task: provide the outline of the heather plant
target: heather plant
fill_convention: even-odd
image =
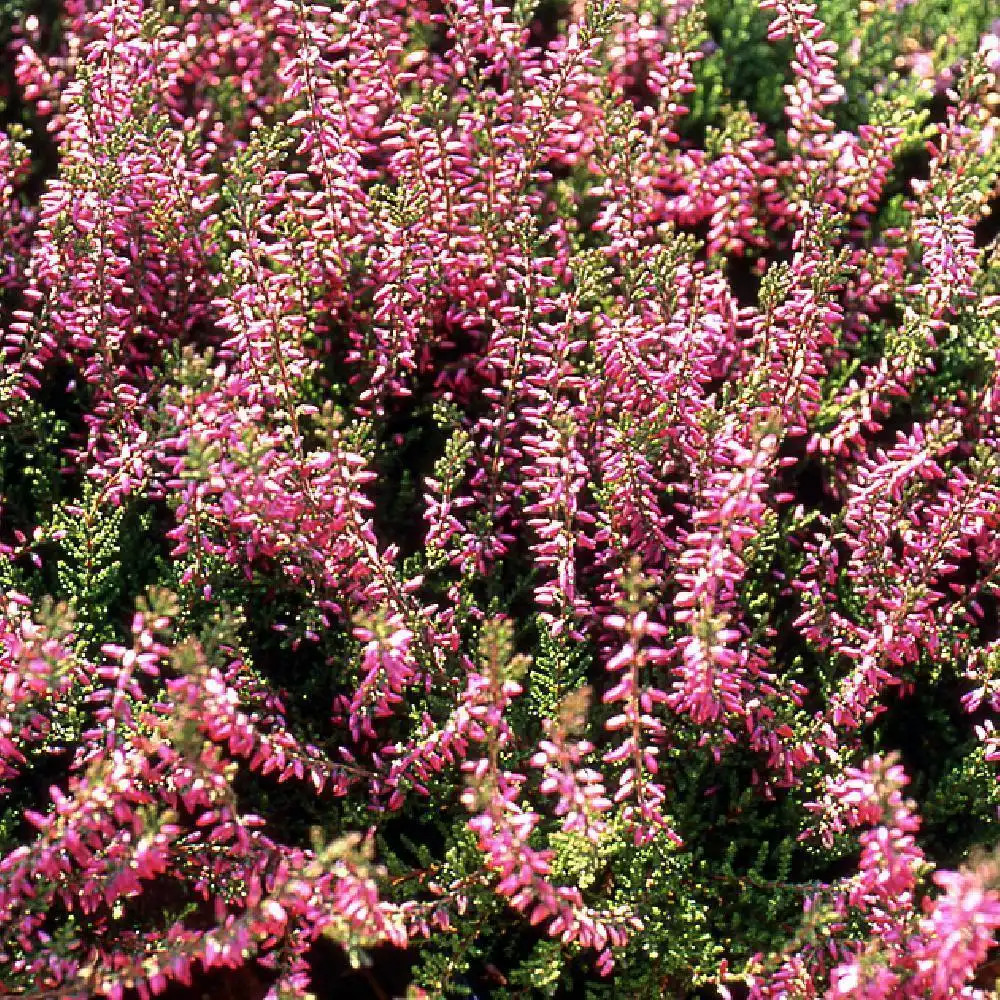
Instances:
[[[994,213],[1000,201],[1000,11],[962,0],[885,3],[681,0],[350,0],[326,5],[297,0],[71,0],[55,5],[0,1],[0,693],[0,993],[37,999],[217,994],[280,998],[347,995],[350,967],[366,968],[367,995],[386,996],[386,947],[416,997],[989,997],[1000,921],[1000,732],[1000,340],[1000,262]]]

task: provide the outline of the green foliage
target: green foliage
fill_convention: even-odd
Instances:
[[[592,652],[586,644],[569,638],[564,633],[556,636],[539,620],[538,627],[538,645],[528,680],[526,695],[527,716],[536,720],[556,718],[559,706],[567,695],[578,690],[584,684],[593,659]]]
[[[136,598],[156,571],[158,552],[150,546],[152,511],[134,502],[111,508],[103,500],[101,490],[93,483],[85,483],[80,501],[59,503],[52,515],[49,531],[58,546],[53,562],[56,580],[55,593],[68,602],[76,611],[76,639],[79,650],[89,656],[96,655],[102,643],[112,641],[121,631],[131,613]]]
[[[819,0],[816,15],[827,26],[825,36],[838,45],[838,79],[845,86],[846,100],[832,110],[838,127],[851,128],[870,119],[873,101],[904,94],[914,99],[921,95],[920,82],[908,76],[907,53],[929,52],[937,73],[951,68],[971,54],[992,20],[988,5],[974,0],[923,0],[898,4],[850,0]],[[692,97],[692,112],[684,127],[693,136],[708,127],[725,125],[727,103],[746,108],[768,125],[782,125],[790,50],[787,43],[773,44],[767,41],[768,18],[753,0],[708,0],[705,6],[712,43],[707,57],[695,66],[698,89]],[[931,92],[924,87],[920,99],[927,101]]]
[[[61,454],[69,424],[67,416],[33,401],[26,401],[17,406],[11,423],[0,429],[0,503],[9,526],[31,525],[47,518],[61,494],[60,470],[63,460]]]
[[[925,842],[944,865],[953,866],[968,860],[969,850],[976,845],[1000,841],[1000,786],[997,781],[995,765],[985,759],[985,750],[980,742],[948,757],[948,764],[939,778],[930,788],[921,805]]]

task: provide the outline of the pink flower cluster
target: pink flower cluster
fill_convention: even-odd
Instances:
[[[829,842],[835,834],[861,829],[858,839],[861,849],[858,873],[827,889],[808,904],[815,909],[825,907],[839,923],[828,924],[834,936],[828,942],[818,943],[785,961],[766,983],[755,984],[752,995],[763,998],[820,997],[918,998],[980,995],[969,989],[957,990],[956,985],[967,982],[992,947],[1000,921],[1000,896],[995,860],[964,872],[935,872],[932,880],[942,891],[936,898],[918,897],[917,886],[929,865],[915,838],[921,824],[912,803],[901,796],[908,779],[898,763],[874,756],[859,769],[847,768],[843,778],[829,781],[823,799],[809,807],[818,813],[821,836]],[[869,935],[865,941],[843,940],[843,930],[850,920],[864,919]]]
[[[813,3],[761,0],[770,41],[791,51],[780,131],[743,104],[709,120],[698,102],[709,50],[710,4],[635,0],[557,5],[567,21],[551,34],[530,3],[489,0],[177,0],[64,0],[57,33],[26,17],[10,51],[19,93],[55,150],[58,168],[38,180],[21,130],[0,131],[0,462],[23,464],[0,497],[0,781],[27,833],[0,854],[0,992],[145,999],[204,970],[258,961],[276,975],[271,997],[310,996],[309,955],[323,934],[349,949],[479,933],[503,906],[569,962],[586,952],[608,977],[668,908],[649,873],[634,900],[611,899],[627,853],[650,864],[699,851],[686,773],[746,780],[756,802],[801,794],[825,845],[854,843],[859,871],[810,896],[797,948],[746,967],[759,997],[965,997],[1000,928],[995,863],[932,872],[901,763],[868,754],[881,716],[939,669],[961,684],[969,741],[997,761],[998,653],[989,618],[1000,595],[1000,293],[995,260],[977,230],[999,190],[996,35],[959,72],[932,129],[910,90],[884,88],[863,125],[839,127],[847,98],[836,46]],[[128,622],[109,610],[97,633],[76,580],[99,578],[96,541],[73,551],[62,523],[83,480],[99,511],[139,511],[157,583]],[[389,878],[374,856],[408,822],[448,828],[447,849],[431,864]],[[310,848],[247,801],[270,803],[289,785],[305,815],[331,818]],[[59,451],[46,489],[32,451],[41,440]],[[50,756],[59,763],[47,794],[23,783]],[[895,175],[926,138],[927,177]]]

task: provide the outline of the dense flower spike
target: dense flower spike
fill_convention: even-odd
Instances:
[[[650,620],[642,577],[633,576],[622,581],[625,594],[620,613],[608,616],[604,625],[625,639],[605,666],[616,682],[603,693],[603,702],[613,706],[614,713],[604,722],[613,746],[604,755],[604,763],[623,766],[613,800],[623,804],[622,819],[633,832],[636,844],[646,843],[662,831],[679,842],[663,810],[666,793],[660,776],[659,749],[665,727],[655,716],[656,706],[668,702],[666,692],[647,682],[646,670],[665,663],[669,656],[658,642],[668,633],[665,626]]]
[[[746,568],[740,554],[762,525],[765,507],[762,498],[766,473],[772,464],[776,443],[775,435],[764,435],[749,448],[730,436],[732,430],[722,430],[715,446],[716,458],[697,508],[692,515],[693,530],[687,534],[685,551],[679,556],[676,580],[681,588],[674,599],[675,619],[688,633],[677,643],[681,661],[675,672],[680,675],[667,701],[676,712],[689,715],[699,727],[745,714],[744,693],[755,686],[745,674],[747,657],[733,649],[733,644],[745,637],[739,626],[737,593]]]
[[[0,995],[73,1000],[193,993],[288,998],[341,994],[352,975],[369,976],[372,995],[678,997],[747,990],[759,997],[981,997],[990,986],[1000,913],[994,844],[1000,831],[1000,338],[998,27],[973,0],[865,3],[777,0],[176,0],[0,0]],[[405,947],[408,982],[382,983],[386,968],[329,976],[327,938],[352,962]]]
[[[752,996],[774,998],[795,996],[793,985],[804,977],[816,995],[829,997],[944,998],[956,995],[956,984],[966,983],[985,956],[1000,925],[1000,895],[995,888],[996,862],[991,860],[970,871],[934,873],[933,882],[944,891],[932,902],[925,899],[923,914],[916,901],[915,889],[922,874],[930,867],[914,838],[921,822],[900,792],[909,780],[898,763],[874,756],[859,769],[847,768],[843,778],[828,781],[823,800],[808,806],[820,815],[820,833],[829,842],[835,833],[862,828],[859,840],[862,849],[858,873],[824,889],[824,897],[811,900],[810,906],[830,905],[841,919],[864,920],[869,934],[858,942],[838,941],[823,948],[810,948],[787,961],[768,983],[755,983]],[[979,992],[966,989],[957,995],[980,996]]]
[[[2,679],[0,683],[4,701],[4,712],[0,722],[0,780],[8,780],[19,775],[19,765],[26,763],[25,750],[28,744],[42,741],[50,730],[52,721],[45,706],[64,700],[85,677],[67,644],[72,637],[58,634],[71,622],[66,609],[50,609],[56,613],[48,623],[35,622],[30,612],[31,601],[24,595],[9,591],[6,610],[0,620]]]

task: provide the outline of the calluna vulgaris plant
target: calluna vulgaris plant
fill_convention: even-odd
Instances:
[[[0,2],[0,786],[0,996],[126,1000],[161,995],[347,996],[348,980],[322,959],[334,942],[355,965],[395,945],[414,997],[987,997],[1000,920],[1000,436],[1000,134],[1000,8],[980,0],[513,0],[69,0]]]

